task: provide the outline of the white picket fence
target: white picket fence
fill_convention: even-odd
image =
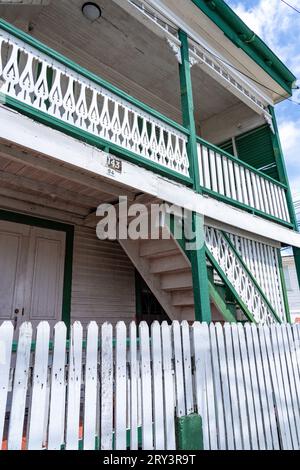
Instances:
[[[187,322],[171,324],[154,322],[150,329],[144,321],[138,326],[133,322],[128,327],[120,321],[115,328],[107,322],[100,327],[94,322],[90,323],[85,334],[79,321],[73,324],[69,342],[65,325],[61,322],[56,325],[52,336],[47,322],[41,322],[33,336],[32,325],[25,322],[20,329],[16,353],[13,347],[13,324],[5,321],[0,327],[0,442],[7,449],[119,449],[142,449],[172,450],[176,448],[176,418],[196,412],[202,416],[204,449],[300,449],[300,326],[283,325],[261,326],[236,324],[214,325],[195,323],[190,327]]]

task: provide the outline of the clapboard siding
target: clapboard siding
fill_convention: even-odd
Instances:
[[[75,230],[74,249],[72,295],[71,317],[72,321],[79,320],[84,324],[92,320],[99,322],[109,321],[113,323],[121,319],[127,322],[135,318],[135,291],[134,268],[130,261],[120,246],[117,242],[102,241],[97,238],[94,229],[78,227]]]

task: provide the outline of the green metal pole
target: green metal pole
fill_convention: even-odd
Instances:
[[[199,193],[201,193],[197,147],[197,140],[194,113],[194,106],[190,63],[189,56],[189,51],[188,38],[186,33],[180,30],[179,33],[179,38],[181,42],[181,63],[179,67],[181,96],[182,114],[183,124],[189,131],[189,136],[187,149],[190,165],[190,175],[193,180],[193,188]],[[195,317],[197,321],[207,322],[211,322],[211,314],[209,292],[208,273],[207,271],[204,232],[204,218],[193,211],[192,216],[193,233],[196,235],[196,247],[190,251],[190,256],[192,271],[195,312]]]
[[[272,137],[273,147],[275,155],[279,176],[280,181],[287,186],[286,197],[287,195],[287,203],[291,220],[296,231],[299,231],[291,192],[284,158],[281,144],[279,134],[275,113],[274,108],[270,106],[269,109],[272,116],[275,134],[274,133]],[[300,288],[300,249],[296,247],[293,247],[293,252],[295,263],[298,281],[299,286]],[[283,285],[284,295],[287,296],[285,285]],[[287,317],[289,317],[289,313],[287,311]]]

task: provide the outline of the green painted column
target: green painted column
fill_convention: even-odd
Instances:
[[[196,132],[194,113],[194,106],[192,86],[191,71],[189,56],[189,50],[188,39],[186,33],[180,30],[179,33],[179,38],[181,42],[181,58],[182,62],[179,67],[181,96],[182,116],[183,126],[187,128],[190,133],[188,141],[188,152],[190,167],[190,175],[193,180],[193,184],[195,189],[200,192],[199,168],[198,163]]]
[[[181,42],[181,56],[182,62],[179,67],[181,96],[182,113],[183,125],[190,131],[187,150],[190,164],[190,174],[193,180],[193,188],[199,193],[201,193],[199,174],[199,166],[198,162],[196,130],[194,114],[194,106],[192,86],[191,71],[189,56],[189,51],[188,38],[185,32],[179,30],[179,38]],[[192,213],[192,219],[193,231],[196,235],[196,247],[191,250],[189,255],[191,263],[192,271],[195,311],[195,317],[197,321],[207,322],[211,322],[211,314],[209,294],[209,288],[204,239],[204,221],[202,216],[196,213]]]
[[[285,162],[281,144],[279,134],[275,113],[274,108],[270,106],[269,109],[272,116],[275,134],[272,135],[273,147],[277,165],[279,176],[280,181],[287,186],[287,201],[290,217],[296,231],[299,231],[291,192]],[[297,275],[299,287],[300,287],[300,249],[293,246],[293,251],[296,268]],[[285,296],[287,295],[285,285],[284,283],[283,287]],[[289,316],[288,311],[286,316]]]
[[[196,321],[211,323],[211,314],[209,290],[208,274],[206,260],[205,236],[204,231],[204,217],[197,213],[192,213],[192,227],[193,231],[196,235],[196,239],[192,246],[195,242],[195,246],[190,251],[190,258],[192,270],[195,317]]]

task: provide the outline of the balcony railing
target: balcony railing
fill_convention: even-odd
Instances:
[[[0,101],[9,106],[49,126],[53,127],[102,149],[109,149],[113,154],[178,180],[185,184],[192,185],[187,148],[189,130],[132,97],[11,25],[0,19]],[[236,159],[222,150],[198,138],[198,149],[200,181],[203,191],[226,202],[254,212],[264,217],[272,218],[287,225],[291,225],[286,197],[287,187],[274,180],[263,173]]]
[[[31,38],[1,21],[0,26],[0,60],[0,77],[2,81],[1,92],[6,100],[12,99],[41,113],[43,118],[48,117],[50,122],[55,123],[67,129],[70,126],[77,129],[79,135],[88,135],[95,138],[98,145],[108,143],[110,147],[126,153],[142,162],[160,166],[184,178],[189,178],[189,163],[186,146],[188,132],[181,126],[163,116],[112,86]],[[9,33],[13,29],[17,36],[25,37],[26,41]]]
[[[212,145],[199,138],[198,139],[198,150],[200,181],[200,185],[210,194],[231,203],[233,202],[241,207],[246,206],[253,209],[257,213],[261,213],[289,223],[290,219],[287,203],[286,195],[287,187],[227,153],[219,148]]]

